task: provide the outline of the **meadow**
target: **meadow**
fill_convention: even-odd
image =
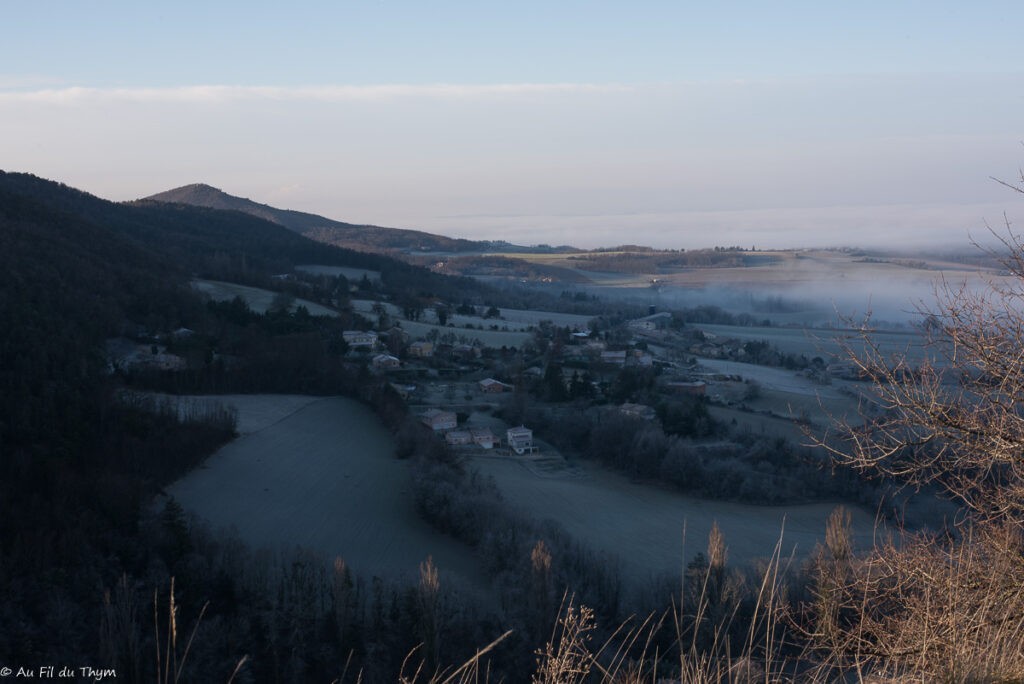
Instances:
[[[824,537],[826,521],[835,505],[824,503],[781,507],[751,505],[694,498],[654,485],[636,482],[591,463],[578,462],[562,477],[548,473],[541,477],[519,458],[475,458],[474,465],[482,474],[492,477],[508,503],[535,518],[556,520],[578,541],[621,558],[624,578],[632,587],[643,587],[648,580],[661,576],[678,577],[687,562],[704,549],[713,523],[717,522],[727,542],[730,563],[743,565],[771,555],[781,535],[783,556],[803,560]],[[859,549],[871,548],[875,527],[873,515],[856,507],[853,511],[854,540]]]
[[[296,265],[295,270],[315,275],[324,275],[333,277],[344,276],[351,284],[360,281],[364,276],[371,281],[379,282],[381,279],[381,275],[379,271],[350,267],[336,266],[316,264],[307,264],[303,265]]]
[[[301,546],[323,553],[327,558],[342,557],[359,575],[406,580],[415,577],[419,563],[431,556],[444,575],[457,577],[460,584],[479,586],[481,577],[470,549],[438,532],[417,517],[411,493],[409,463],[395,459],[393,439],[368,407],[346,398],[311,398],[308,402],[287,396],[222,397],[215,398],[238,409],[242,435],[218,451],[200,467],[166,489],[186,509],[216,528],[235,528],[242,539],[255,548],[290,549]]]
[[[270,290],[221,281],[197,279],[192,281],[194,287],[200,291],[208,295],[215,301],[229,301],[237,297],[241,297],[252,311],[262,314],[266,313],[271,307],[278,294]],[[301,298],[295,298],[290,306],[293,309],[304,305],[311,315],[324,316],[336,316],[337,312],[321,305]]]

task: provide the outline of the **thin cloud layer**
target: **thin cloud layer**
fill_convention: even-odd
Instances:
[[[250,100],[339,102],[350,101],[370,101],[405,98],[472,98],[504,96],[629,92],[630,86],[617,84],[556,83],[460,84],[438,84],[421,85],[407,84],[297,86],[290,87],[266,86],[207,85],[160,88],[116,88],[72,87],[0,92],[0,103],[66,104],[121,101],[171,103],[189,103],[226,102]]]
[[[128,200],[200,180],[260,201],[355,222],[422,228],[461,236],[593,246],[639,242],[671,248],[754,243],[757,247],[965,241],[966,232],[1016,200],[988,177],[1016,178],[1019,75],[969,77],[932,74],[928,77],[881,76],[646,83],[458,83],[294,86],[56,87],[51,83],[0,89],[0,147],[5,167],[59,180],[111,199]]]

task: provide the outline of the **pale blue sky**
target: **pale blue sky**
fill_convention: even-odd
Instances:
[[[41,2],[0,2],[0,167],[53,178],[112,199],[130,199],[191,182],[206,182],[255,200],[349,220],[419,228],[465,236],[597,246],[633,241],[676,248],[754,242],[764,247],[897,241],[912,244],[941,238],[960,243],[1019,201],[987,177],[1015,177],[1022,156],[1024,69],[1019,66],[1020,12],[1017,3],[909,2],[430,2],[235,3]]]

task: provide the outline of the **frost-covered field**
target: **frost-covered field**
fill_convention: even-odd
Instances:
[[[309,265],[296,265],[296,270],[317,275],[323,275],[334,276],[343,275],[352,283],[361,280],[364,275],[371,281],[380,281],[381,277],[379,271],[349,267],[322,265],[313,264]]]
[[[244,394],[222,395],[173,395],[144,392],[140,395],[153,397],[159,401],[176,405],[181,416],[202,415],[207,408],[227,407],[235,409],[237,417],[237,430],[239,434],[244,435],[260,431],[289,416],[305,406],[323,398],[309,395],[254,395]]]
[[[557,326],[582,330],[587,329],[592,316],[535,310],[501,309],[502,323],[518,323],[530,325],[535,325],[544,320],[552,321]]]
[[[360,575],[399,578],[414,578],[419,563],[430,554],[444,575],[478,588],[486,584],[469,548],[436,532],[417,517],[412,500],[408,464],[394,459],[391,438],[367,408],[349,399],[267,395],[227,395],[207,398],[185,397],[183,401],[208,399],[238,408],[242,436],[217,452],[204,465],[167,489],[184,507],[217,527],[236,528],[243,539],[256,547],[289,548],[301,545],[320,551],[330,558],[341,555]],[[471,464],[496,481],[508,504],[538,519],[553,518],[582,543],[622,558],[625,579],[634,586],[663,573],[674,575],[704,546],[712,523],[717,520],[725,535],[731,561],[742,564],[771,554],[784,524],[783,551],[803,556],[823,537],[825,520],[833,507],[827,504],[780,507],[764,507],[697,499],[649,485],[639,484],[589,463],[541,477],[512,457],[480,457]],[[873,520],[865,511],[853,510],[856,540],[862,549],[872,542]]]
[[[425,310],[421,321],[410,321],[402,317],[402,311],[393,304],[375,302],[371,300],[352,300],[351,304],[354,311],[375,320],[374,306],[379,303],[388,315],[399,320],[402,328],[414,339],[423,338],[432,330],[437,330],[439,335],[452,334],[469,342],[476,340],[487,346],[498,348],[503,347],[518,347],[533,336],[526,329],[529,324],[453,314],[448,319],[449,325],[441,326],[431,321],[436,321],[436,316],[432,309]],[[490,330],[491,325],[497,325],[499,330]],[[465,328],[470,324],[473,328]]]
[[[841,343],[845,340],[854,351],[862,348],[862,343],[856,333],[849,331],[781,327],[735,326],[704,324],[694,324],[694,328],[711,333],[722,339],[732,338],[742,341],[767,341],[783,352],[805,356],[810,359],[818,356],[830,363],[835,355],[844,360]],[[911,361],[923,358],[925,351],[925,338],[920,332],[912,330],[905,331],[880,330],[871,334],[881,350],[888,354],[906,354]]]
[[[473,464],[483,473],[494,477],[506,500],[536,518],[557,520],[575,538],[595,549],[618,555],[622,560],[624,577],[635,584],[665,573],[678,577],[681,569],[698,552],[705,551],[711,525],[717,520],[728,546],[730,562],[743,563],[770,556],[781,535],[783,557],[795,554],[799,558],[809,553],[817,542],[824,539],[825,522],[834,505],[818,504],[783,507],[769,507],[696,499],[669,490],[632,482],[626,478],[591,464],[582,464],[582,476],[568,475],[564,478],[538,477],[513,458],[477,458]],[[872,544],[874,520],[867,512],[852,508],[855,543],[862,549]]]
[[[194,287],[210,296],[214,301],[230,301],[237,296],[241,297],[252,310],[259,313],[264,313],[270,308],[277,293],[268,290],[228,282],[198,279],[191,281]],[[312,316],[336,316],[337,312],[315,303],[301,298],[296,298],[291,307],[305,306]]]
[[[269,396],[236,398],[227,396],[211,398],[238,407],[241,422],[255,429],[219,450],[201,467],[167,489],[186,509],[209,521],[214,528],[236,528],[242,538],[253,546],[276,548],[308,547],[323,553],[330,559],[340,555],[359,575],[395,578],[413,578],[421,562],[431,555],[442,574],[479,586],[481,581],[471,550],[434,530],[417,517],[412,499],[408,463],[394,459],[392,439],[368,408],[346,398],[307,398]]]

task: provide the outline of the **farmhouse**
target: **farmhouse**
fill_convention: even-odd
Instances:
[[[485,393],[500,393],[512,390],[512,386],[492,378],[486,378],[478,382],[479,390]]]
[[[532,430],[520,425],[519,427],[509,428],[506,435],[509,449],[520,455],[527,453],[533,453],[538,449],[533,445],[532,434]]]
[[[343,331],[343,339],[351,349],[359,349],[372,351],[376,349],[378,345],[378,336],[376,332],[372,331],[365,331],[354,330],[350,331]]]
[[[408,350],[409,357],[428,358],[433,356],[434,350],[432,342],[420,340],[409,345]]]
[[[441,432],[457,428],[457,418],[455,413],[434,408],[430,408],[420,414],[421,421],[436,432]]]

